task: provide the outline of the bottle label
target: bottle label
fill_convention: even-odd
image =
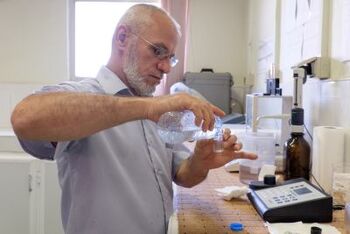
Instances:
[[[304,132],[304,128],[303,125],[291,125],[291,132],[298,133],[303,133]]]

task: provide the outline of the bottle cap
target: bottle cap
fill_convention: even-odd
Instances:
[[[314,226],[313,227],[312,225],[310,234],[321,234],[322,233],[322,229],[318,227]]]
[[[300,126],[304,125],[304,112],[303,108],[293,108],[291,112],[291,125],[302,125]]]
[[[274,175],[265,175],[264,178],[264,184],[269,185],[276,185],[276,176]]]
[[[233,231],[239,231],[243,230],[243,224],[239,223],[231,223],[230,225],[230,229]]]
[[[275,175],[265,175],[264,177],[264,181],[251,181],[249,184],[249,188],[253,190],[257,190],[265,188],[273,187],[276,186],[276,179]]]

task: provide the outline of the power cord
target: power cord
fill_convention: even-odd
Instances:
[[[313,137],[310,133],[308,129],[305,124],[303,126],[311,140],[312,141],[313,141]]]

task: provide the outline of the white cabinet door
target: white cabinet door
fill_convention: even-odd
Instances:
[[[58,182],[57,170],[56,163],[44,160],[38,160],[24,153],[10,153],[0,152],[0,234],[64,234],[61,222],[60,209],[60,203],[61,191]]]
[[[36,168],[35,160],[29,157],[20,157],[11,154],[6,157],[0,157],[0,233],[13,234],[35,234],[35,203],[34,205],[35,196],[33,187],[35,182],[34,181],[35,166]]]
[[[61,194],[61,190],[59,186],[57,171],[57,166],[55,162],[46,161],[42,161],[41,168],[41,194],[43,195],[43,199],[40,199],[43,214],[40,215],[41,219],[41,228],[42,234],[62,234],[64,233],[61,220],[60,204]]]

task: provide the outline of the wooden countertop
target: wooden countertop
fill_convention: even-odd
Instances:
[[[235,185],[241,186],[237,173],[228,173],[222,168],[210,170],[207,179],[200,184],[192,188],[185,188],[177,186],[174,200],[179,225],[178,228],[180,234],[195,234],[208,233],[208,234],[235,233],[230,230],[229,225],[234,222],[241,222],[244,226],[244,230],[236,233],[245,233],[260,234],[269,233],[263,221],[245,196],[241,199],[233,199],[230,201],[226,201],[219,197],[214,189]],[[336,227],[341,233],[345,233],[344,226],[344,210],[334,211],[332,225]]]

